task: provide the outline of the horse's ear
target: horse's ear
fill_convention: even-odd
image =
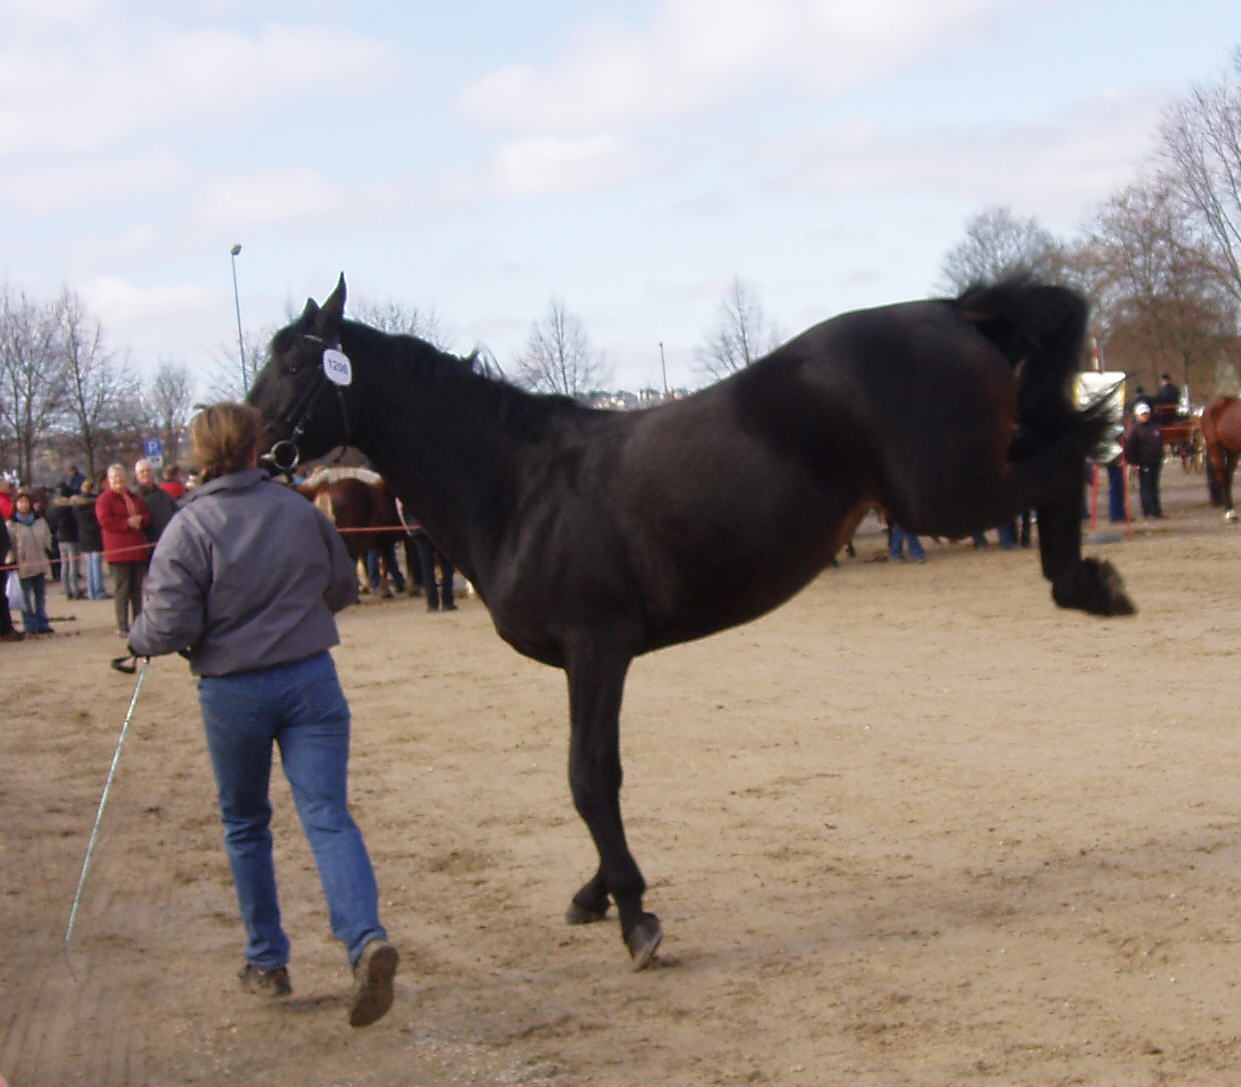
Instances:
[[[319,308],[316,302],[312,298],[308,298],[302,314],[298,320],[298,327],[307,328],[312,326],[319,314]]]
[[[316,321],[318,334],[328,341],[338,342],[342,323],[346,296],[346,288],[344,276],[342,271],[335,289],[325,301]]]

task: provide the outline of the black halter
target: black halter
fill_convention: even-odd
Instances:
[[[261,459],[287,475],[291,475],[300,462],[301,455],[297,443],[304,433],[306,423],[320,393],[329,385],[335,388],[340,409],[345,437],[338,458],[343,457],[344,447],[352,444],[352,434],[343,387],[328,378],[321,360],[313,379],[292,402],[287,410],[277,418],[276,424],[287,429],[287,436],[277,441]],[[331,349],[340,350],[340,343],[329,343],[320,337],[304,332],[301,338],[321,346],[321,353]]]

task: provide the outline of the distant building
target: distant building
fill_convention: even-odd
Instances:
[[[652,388],[645,388],[636,393],[625,390],[608,391],[600,390],[593,391],[580,398],[583,403],[594,408],[609,410],[632,410],[651,407],[663,402],[687,398],[689,394],[688,390],[681,388],[671,390],[665,393]]]

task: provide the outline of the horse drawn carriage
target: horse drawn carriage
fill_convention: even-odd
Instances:
[[[1154,407],[1154,419],[1163,438],[1166,454],[1179,459],[1184,472],[1202,471],[1204,463],[1205,444],[1199,415],[1180,413],[1178,405],[1172,404],[1161,404]]]

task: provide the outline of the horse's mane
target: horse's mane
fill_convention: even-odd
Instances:
[[[566,396],[530,393],[504,379],[483,374],[476,366],[478,353],[463,357],[452,355],[413,335],[387,333],[348,319],[343,323],[350,340],[361,344],[367,354],[382,358],[386,364],[415,375],[421,385],[432,385],[447,396],[468,397],[479,409],[493,418],[515,437],[534,440],[543,434],[549,421],[569,413],[590,411]]]

